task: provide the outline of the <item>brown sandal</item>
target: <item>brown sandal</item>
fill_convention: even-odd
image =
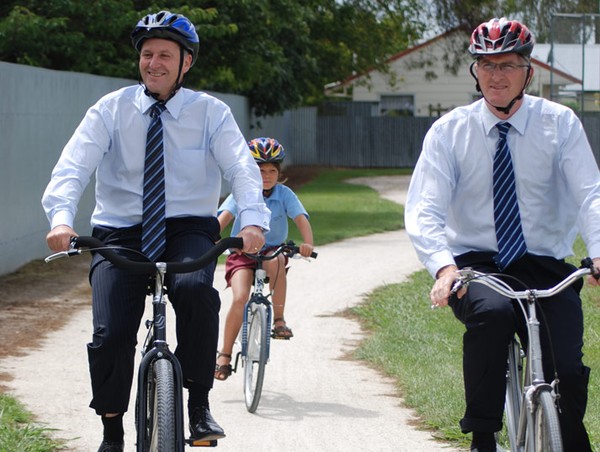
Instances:
[[[274,324],[280,322],[284,323],[282,325],[276,326],[272,329],[272,338],[279,339],[288,340],[294,336],[292,330],[287,326],[284,318],[277,318],[274,320]]]
[[[224,381],[232,375],[233,369],[231,364],[227,364],[223,365],[216,364],[214,376],[216,380]],[[217,354],[217,360],[221,357],[227,358],[231,361],[232,357],[231,354],[227,354],[219,352]]]

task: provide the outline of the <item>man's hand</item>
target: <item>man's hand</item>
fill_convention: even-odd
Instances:
[[[457,278],[456,271],[459,269],[454,265],[448,265],[439,270],[436,276],[436,280],[430,292],[430,296],[432,307],[442,307],[447,306],[452,287]],[[459,290],[457,294],[458,298],[462,298],[466,291],[465,287],[464,289]]]
[[[70,247],[71,238],[79,235],[70,227],[66,225],[60,225],[55,227],[47,234],[46,238],[48,246],[52,251],[57,252],[64,251],[68,251]]]
[[[587,278],[588,283],[593,286],[600,286],[600,280],[596,279],[597,278],[593,276],[595,275],[589,275]],[[600,273],[600,258],[594,258],[593,261],[594,266],[595,270],[596,273]]]
[[[246,226],[239,232],[237,236],[243,238],[244,248],[238,252],[239,255],[242,251],[249,254],[256,254],[263,247],[265,243],[265,239],[264,234],[261,228],[257,226]]]

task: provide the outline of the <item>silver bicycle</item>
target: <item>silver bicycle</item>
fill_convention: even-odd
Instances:
[[[559,382],[557,377],[550,384],[546,383],[542,368],[542,356],[540,338],[540,326],[536,312],[536,303],[538,299],[546,298],[556,295],[584,276],[593,274],[596,278],[600,277],[595,271],[592,260],[587,257],[581,261],[581,267],[551,288],[542,290],[532,289],[517,291],[513,289],[498,275],[483,273],[467,268],[458,271],[459,277],[452,290],[453,294],[470,283],[482,284],[511,299],[517,300],[526,320],[528,337],[528,345],[525,351],[516,334],[509,345],[505,411],[506,429],[511,452],[563,452],[563,447],[558,415],[556,386]]]

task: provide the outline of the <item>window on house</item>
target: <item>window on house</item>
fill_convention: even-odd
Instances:
[[[380,103],[380,109],[379,114],[382,116],[414,116],[414,96],[410,95],[399,95],[397,96],[381,96]]]

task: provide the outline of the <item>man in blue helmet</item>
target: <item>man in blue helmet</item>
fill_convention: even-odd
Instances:
[[[255,252],[264,245],[263,231],[268,229],[270,214],[263,201],[261,176],[229,108],[214,97],[182,87],[183,78],[197,59],[199,40],[193,25],[185,16],[163,11],[140,19],[132,34],[133,45],[139,52],[140,85],[127,87],[106,95],[90,108],[63,151],[41,201],[52,227],[46,238],[52,251],[68,250],[71,237],[78,235],[72,228],[78,202],[92,174],[96,174],[96,206],[91,219],[94,235],[108,244],[143,250],[144,171],[148,126],[159,117],[162,122],[164,157],[164,194],[165,240],[154,260],[177,261],[198,257],[219,238],[219,224],[216,218],[222,174],[239,196],[236,200],[241,207],[243,227],[239,235],[244,239],[244,252]],[[143,315],[148,277],[124,273],[99,255],[94,255],[89,272],[93,295],[93,339],[87,346],[93,396],[90,406],[103,418],[104,434],[99,452],[123,451],[124,447],[123,414],[129,405],[137,332]],[[177,356],[182,366],[184,385],[189,391],[188,406],[192,439],[218,439],[226,435],[210,414],[208,395],[213,383],[218,335],[220,298],[213,286],[214,264],[198,272],[169,276],[166,282],[177,319]]]

